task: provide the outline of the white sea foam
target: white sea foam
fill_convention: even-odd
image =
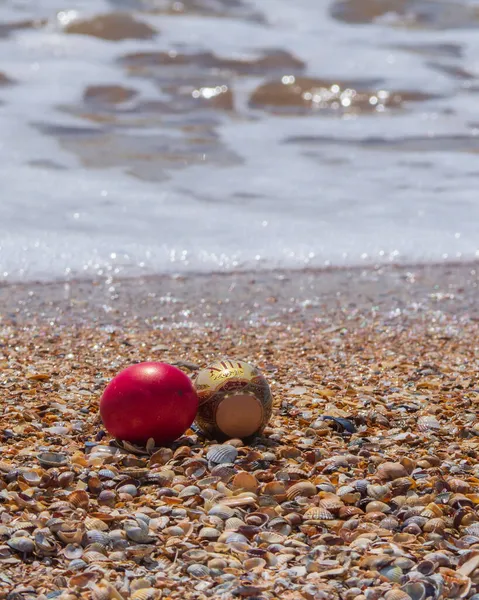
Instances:
[[[314,0],[265,0],[253,4],[264,13],[268,25],[244,20],[191,16],[178,17],[138,15],[162,31],[157,40],[110,42],[90,37],[63,34],[55,18],[56,11],[76,10],[81,17],[109,11],[112,7],[94,0],[73,1],[41,0],[18,2],[9,0],[0,6],[0,20],[7,22],[28,18],[49,17],[50,25],[38,30],[20,30],[0,41],[0,69],[18,84],[0,89],[0,276],[9,279],[63,277],[70,274],[206,271],[221,269],[318,266],[383,261],[434,261],[449,258],[473,259],[479,252],[479,214],[477,160],[479,125],[475,79],[462,81],[430,67],[434,57],[399,49],[403,45],[458,44],[463,56],[454,62],[475,76],[479,71],[477,29],[430,31],[398,29],[376,24],[352,27],[330,18],[327,3]],[[148,100],[162,97],[152,79],[128,79],[116,59],[128,52],[168,49],[182,44],[191,50],[210,50],[223,57],[254,56],[263,49],[278,48],[292,52],[307,63],[307,75],[318,77],[367,79],[382,78],[385,88],[418,90],[440,96],[393,113],[340,117],[335,115],[277,116],[247,112],[247,98],[261,77],[234,80],[238,117],[216,116],[215,130],[225,151],[237,158],[222,164],[205,154],[204,160],[193,155],[190,166],[166,169],[167,179],[149,182],[132,176],[119,164],[98,169],[83,165],[80,157],[37,126],[41,124],[95,128],[94,124],[63,108],[78,104],[87,85],[114,84],[133,86]],[[135,132],[149,142],[159,136],[172,142],[183,134],[166,120]]]

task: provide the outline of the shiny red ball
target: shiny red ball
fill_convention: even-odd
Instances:
[[[183,434],[192,424],[198,410],[198,399],[197,394],[188,376],[176,367],[161,362],[145,362],[128,367],[115,376],[106,388],[100,401],[100,414],[105,428],[116,438],[136,444],[145,444],[150,438],[154,438],[156,446],[168,445]]]

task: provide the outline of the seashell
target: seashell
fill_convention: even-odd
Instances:
[[[464,529],[465,533],[469,534],[467,535],[475,536],[479,537],[479,523],[472,523],[474,524],[470,525]]]
[[[303,516],[304,520],[330,520],[334,519],[333,514],[325,508],[318,506],[320,507],[313,506],[306,511]]]
[[[211,462],[216,464],[225,463],[234,463],[238,455],[238,451],[235,447],[228,444],[224,444],[220,445],[214,445],[210,447],[205,457]]]
[[[57,537],[63,542],[67,544],[71,543],[75,544],[80,543],[83,536],[83,528],[79,527],[75,524],[63,523],[60,528],[56,532]]]
[[[181,527],[177,526],[172,526],[168,527],[163,530],[163,534],[167,537],[181,537],[184,535],[184,531]]]
[[[311,497],[317,494],[316,486],[308,481],[301,481],[288,488],[286,495],[289,500],[293,500],[300,496],[303,497]]]
[[[49,539],[41,532],[37,531],[35,535],[35,547],[37,552],[43,555],[47,555],[56,553],[57,549],[54,541]]]
[[[471,491],[471,487],[469,483],[463,480],[458,478],[452,477],[447,480],[447,484],[450,490],[455,493],[459,493],[466,494]]]
[[[117,488],[117,492],[120,494],[126,494],[130,496],[135,497],[138,495],[138,490],[136,486],[132,484],[127,484],[121,486]]]
[[[116,505],[117,499],[116,493],[112,490],[102,490],[98,496],[97,500],[100,505],[113,507]]]
[[[103,520],[93,517],[87,517],[84,522],[85,526],[87,530],[92,530],[107,531],[109,527],[107,523],[106,524]]]
[[[399,556],[401,557],[396,558],[393,563],[394,565],[399,567],[404,571],[408,571],[412,569],[416,566],[416,562],[413,560],[404,556]]]
[[[246,571],[252,571],[256,569],[263,569],[267,564],[266,560],[262,558],[258,557],[252,557],[254,558],[250,558],[246,559],[243,563],[243,566]]]
[[[236,490],[240,489],[253,492],[257,491],[259,484],[255,476],[245,471],[239,471],[234,477],[232,483],[232,488]]]
[[[208,515],[217,516],[224,520],[231,518],[235,515],[234,509],[230,507],[223,504],[216,504],[208,511]]]
[[[344,506],[339,509],[339,510],[338,514],[339,518],[344,519],[350,518],[350,517],[364,514],[364,511],[359,508],[360,507],[352,506]]]
[[[334,514],[338,512],[344,505],[342,501],[334,494],[321,492],[320,496],[321,498],[320,502],[320,506],[328,510]]]
[[[228,531],[221,534],[218,539],[219,543],[229,544],[233,544],[237,543],[242,544],[249,544],[249,539],[241,533]]]
[[[388,485],[372,484],[367,486],[367,495],[372,498],[376,500],[383,500],[390,492],[390,486]]]
[[[383,502],[377,500],[369,502],[366,506],[366,513],[380,512],[381,513],[387,513],[391,512],[391,509],[389,505]]]
[[[408,594],[411,600],[423,600],[426,596],[426,589],[425,585],[421,582],[417,581],[413,581],[405,584],[401,589],[407,594]]]
[[[148,543],[154,541],[154,539],[149,537],[148,527],[143,521],[139,520],[135,521],[131,520],[126,520],[123,525],[125,532],[128,538],[133,541],[139,543]]]
[[[408,476],[408,473],[404,466],[400,463],[394,462],[387,462],[380,464],[376,472],[376,474],[381,480],[386,481],[391,481]]]
[[[43,477],[36,472],[34,471],[22,471],[20,474],[19,478],[26,483],[27,483],[32,486],[36,486],[41,482],[42,478]]]
[[[116,472],[109,468],[103,468],[98,471],[98,478],[106,480],[113,479],[117,476],[117,472]]]
[[[225,531],[234,531],[238,529],[240,527],[245,526],[245,522],[242,520],[236,517],[229,517],[225,522]]]
[[[418,430],[422,432],[435,431],[440,430],[441,426],[439,422],[435,416],[431,415],[425,415],[418,418],[417,422],[417,426]]]
[[[429,520],[424,524],[423,529],[426,532],[441,532],[445,530],[446,525],[443,519],[439,517],[437,517]]]
[[[404,591],[400,589],[392,589],[387,592],[386,592],[384,596],[384,600],[411,600],[411,596]]]
[[[93,543],[87,546],[86,546],[84,550],[84,554],[91,552],[98,552],[105,555],[107,554],[107,550],[105,546],[103,544],[99,543]]]
[[[68,463],[68,459],[66,455],[61,453],[51,452],[41,452],[37,457],[40,464],[44,469],[56,468],[64,466]]]
[[[416,567],[417,571],[418,571],[424,575],[429,576],[427,575],[432,575],[438,567],[438,564],[432,560],[431,560],[426,559],[419,562]]]
[[[218,529],[210,527],[204,527],[200,530],[199,534],[199,538],[202,539],[206,539],[213,540],[217,539],[220,535],[220,531],[218,531]]]
[[[71,485],[75,478],[75,474],[71,471],[65,471],[61,473],[60,473],[57,480],[60,487],[65,488],[66,488]]]
[[[379,526],[383,529],[387,529],[388,530],[393,531],[399,528],[399,521],[395,517],[389,516],[383,519],[379,522]]]
[[[291,524],[283,518],[278,517],[271,519],[268,523],[268,529],[269,529],[286,536],[290,534],[292,530]]]
[[[94,550],[90,550],[92,551],[86,551],[83,555],[82,559],[88,563],[90,564],[94,563],[103,562],[109,562],[110,559],[102,553]]]
[[[68,500],[71,504],[77,508],[80,508],[84,510],[87,510],[89,506],[89,497],[87,492],[83,490],[77,490],[68,495]]]
[[[153,588],[141,588],[134,591],[130,596],[130,600],[154,600],[160,598],[160,590]]]
[[[81,570],[88,566],[86,562],[84,560],[80,559],[74,559],[69,563],[68,568],[73,571],[80,570]]]
[[[269,516],[267,514],[259,512],[253,512],[245,515],[244,519],[246,524],[255,526],[260,527],[264,526],[269,520]]]
[[[272,531],[263,531],[258,534],[257,538],[259,542],[271,544],[280,544],[284,542],[286,538],[282,535]]]
[[[367,486],[370,485],[370,481],[366,479],[358,479],[352,483],[352,487],[356,490],[363,495],[367,493]]]
[[[283,482],[277,481],[272,481],[265,484],[262,489],[262,494],[273,497],[273,498],[280,497],[286,497],[286,488]]]
[[[195,548],[182,553],[182,559],[186,561],[191,561],[195,562],[206,560],[208,557],[208,553],[204,550],[200,548]]]
[[[24,554],[29,554],[33,552],[35,548],[35,544],[33,540],[26,537],[21,536],[19,537],[12,537],[7,541],[7,545],[14,550]]]
[[[63,551],[64,556],[69,560],[72,560],[81,558],[83,554],[83,549],[81,546],[74,544],[68,544]]]
[[[388,580],[396,583],[400,582],[403,575],[403,570],[397,566],[389,565],[379,570],[379,573]]]
[[[187,567],[187,573],[192,576],[196,578],[199,578],[208,577],[210,573],[210,569],[206,566],[202,564],[194,563]]]
[[[150,579],[144,578],[140,578],[132,581],[130,585],[130,594],[137,590],[151,588],[152,582]]]
[[[187,486],[181,490],[181,491],[178,496],[180,498],[188,498],[200,494],[201,491],[199,487],[193,485],[191,486]]]
[[[110,538],[108,534],[103,531],[95,530],[86,531],[83,537],[82,544],[83,546],[87,546],[91,544],[97,543],[106,546],[110,543]]]

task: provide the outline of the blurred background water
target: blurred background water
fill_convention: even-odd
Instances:
[[[0,0],[0,279],[51,279],[74,275],[154,273],[313,266],[416,261],[467,260],[479,256],[479,3],[471,0],[73,0]]]

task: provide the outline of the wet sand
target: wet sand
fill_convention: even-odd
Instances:
[[[343,271],[254,273],[131,280],[1,286],[2,314],[0,344],[2,403],[0,422],[0,598],[47,598],[194,598],[225,597],[360,600],[472,597],[477,591],[479,475],[476,463],[478,424],[476,265],[460,265]],[[152,455],[115,451],[98,418],[98,399],[111,376],[130,363],[149,359],[176,363],[188,373],[222,356],[242,358],[258,365],[268,377],[275,400],[275,414],[263,436],[248,446],[234,440],[237,453],[229,466],[211,461],[212,443],[191,430],[170,449],[159,449]]]

